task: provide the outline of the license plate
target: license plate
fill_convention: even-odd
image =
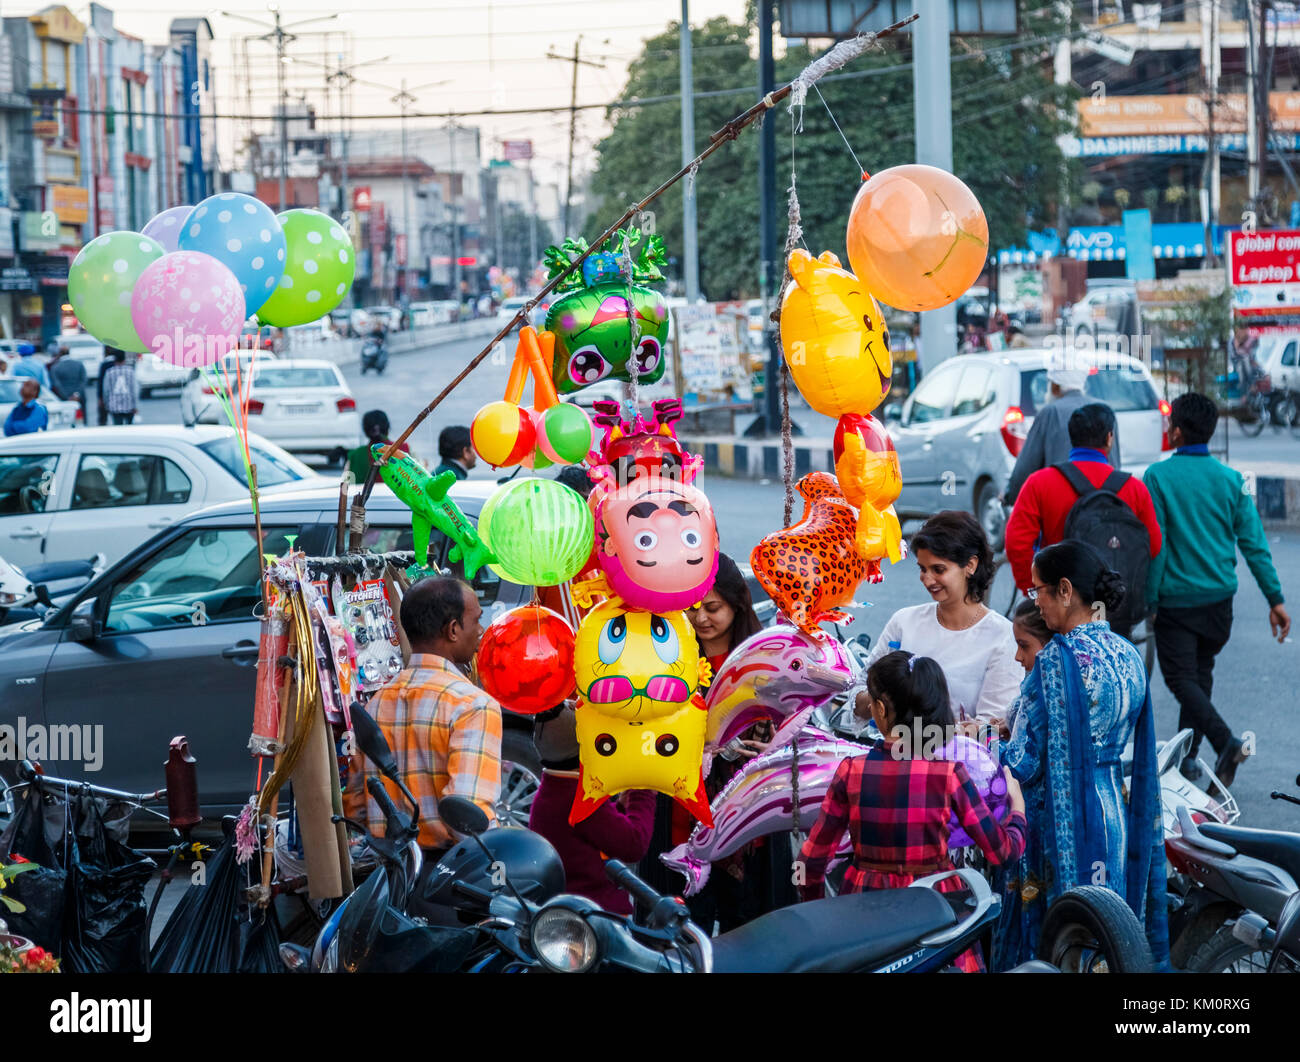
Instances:
[[[286,406],[282,407],[284,412],[288,415],[312,415],[320,413],[321,409],[321,405],[317,403],[309,405]]]

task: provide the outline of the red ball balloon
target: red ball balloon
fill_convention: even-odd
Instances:
[[[478,650],[477,669],[481,686],[506,709],[520,714],[533,715],[555,707],[574,694],[576,687],[574,668],[575,633],[564,618],[552,610],[530,605],[508,611],[491,623],[485,631]]]

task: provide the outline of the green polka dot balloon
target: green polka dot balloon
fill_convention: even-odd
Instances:
[[[342,302],[352,283],[355,270],[355,253],[349,237],[340,224],[321,212],[309,209],[293,209],[278,215],[286,240],[286,256],[278,285],[256,314],[260,323],[280,327],[305,324],[322,318]]]
[[[106,345],[132,352],[147,352],[132,322],[131,299],[133,288],[146,267],[166,254],[165,248],[157,241],[138,232],[114,231],[99,236],[84,246],[74,260],[69,270],[69,298],[77,319],[87,332]]]

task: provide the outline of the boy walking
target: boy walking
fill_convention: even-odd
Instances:
[[[1280,583],[1252,496],[1245,490],[1243,476],[1209,455],[1208,446],[1219,416],[1215,404],[1203,394],[1187,393],[1172,402],[1169,435],[1176,452],[1166,460],[1149,466],[1144,478],[1164,534],[1164,547],[1148,569],[1147,606],[1155,611],[1154,631],[1160,670],[1180,706],[1179,728],[1192,727],[1194,740],[1182,772],[1193,781],[1199,773],[1195,760],[1201,736],[1207,738],[1217,754],[1215,772],[1225,785],[1232,785],[1237,768],[1249,754],[1211,702],[1214,659],[1230,639],[1233,599],[1237,589],[1236,554],[1238,547],[1269,606],[1269,628],[1280,643],[1291,630]]]

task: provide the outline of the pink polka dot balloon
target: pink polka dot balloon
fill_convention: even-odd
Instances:
[[[224,354],[237,347],[242,326],[246,318],[244,297],[238,280],[232,271],[212,256],[198,252],[178,251],[164,256],[145,268],[136,284],[131,298],[131,317],[137,332],[148,349],[174,365],[191,368],[212,364]]]

